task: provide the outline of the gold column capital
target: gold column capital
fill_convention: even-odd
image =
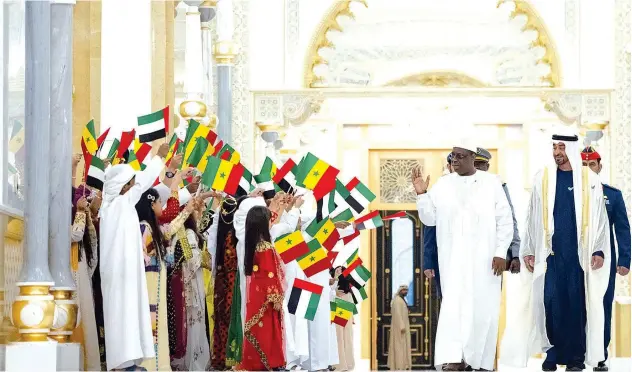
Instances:
[[[179,112],[182,117],[186,119],[193,118],[201,118],[206,116],[207,110],[207,106],[203,101],[199,100],[185,100],[180,104],[179,108]]]
[[[217,63],[220,64],[233,64],[235,59],[238,52],[239,47],[233,41],[229,40],[217,41],[213,46],[213,54]]]

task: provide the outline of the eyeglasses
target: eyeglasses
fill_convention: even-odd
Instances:
[[[452,158],[455,159],[461,160],[465,159],[468,155],[469,154],[459,153],[452,153]]]

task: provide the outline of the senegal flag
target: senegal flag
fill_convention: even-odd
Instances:
[[[9,142],[9,152],[15,154],[23,147],[25,140],[25,129],[21,122],[14,120],[13,123],[11,134]]]
[[[297,185],[313,191],[314,198],[318,200],[322,198],[336,187],[336,177],[340,171],[309,152],[299,166],[299,175],[296,177]]]
[[[320,243],[315,239],[314,239],[307,243],[309,249],[309,253],[303,256],[299,257],[297,261],[300,267],[308,278],[314,275],[330,268],[331,264],[328,258],[327,251],[321,247]]]
[[[235,196],[240,184],[245,168],[240,164],[233,164],[227,161],[213,157],[208,158],[208,164],[202,176],[202,184],[217,191],[223,191],[230,195]]]
[[[85,157],[87,158],[86,154],[94,155],[98,149],[98,147],[95,128],[94,124],[94,120],[90,120],[83,129],[81,146]]]
[[[169,144],[169,151],[165,159],[165,163],[168,167],[174,155],[176,155],[182,146],[181,147],[182,141],[177,137],[178,136],[174,133],[171,138]]]
[[[224,160],[228,161],[234,164],[236,164],[240,162],[240,154],[233,148],[228,144],[226,143],[220,150],[217,156]]]
[[[339,298],[336,298],[336,311],[334,319],[334,323],[343,327],[345,327],[347,323],[352,317],[355,311],[355,306],[353,303],[343,300]]]
[[[335,301],[330,301],[330,322],[333,324],[336,313],[337,308],[336,303]]]
[[[340,237],[339,233],[334,224],[329,218],[326,218],[319,222],[317,222],[315,218],[311,224],[306,228],[306,233],[318,241],[323,247],[329,251],[333,249]]]
[[[206,138],[212,131],[207,127],[192,119],[188,121],[188,126],[184,143],[184,148],[185,146],[183,165],[187,162],[197,143],[197,138],[200,137]]]
[[[302,233],[299,231],[295,231],[295,232],[288,234],[283,235],[275,240],[274,246],[277,252],[281,257],[283,261],[287,264],[292,261],[310,252],[307,243],[304,241]]]
[[[276,173],[278,169],[270,157],[266,157],[262,166],[259,174],[254,177],[255,180],[260,188],[262,188],[264,192],[263,195],[264,199],[270,199],[274,197],[276,193],[274,181],[273,183],[272,178]]]

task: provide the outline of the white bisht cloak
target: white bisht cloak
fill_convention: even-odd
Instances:
[[[135,206],[144,192],[150,188],[164,167],[163,160],[156,156],[149,163],[144,171],[135,173],[129,165],[116,165],[109,169],[105,176],[103,204],[100,211],[100,264],[101,284],[103,299],[104,325],[106,330],[107,368],[110,370],[130,363],[139,364],[144,360],[155,356],[144,264],[142,239],[139,222]],[[124,194],[119,196],[121,188],[135,176],[135,185]]]
[[[439,268],[441,275],[442,303],[435,344],[435,363],[438,367],[446,363],[458,363],[463,360],[474,369],[494,369],[501,295],[501,277],[493,275],[492,262],[494,257],[504,258],[513,236],[513,222],[510,208],[498,177],[493,174],[478,171],[473,175],[464,177],[454,173],[441,177],[428,193],[418,196],[417,205],[420,219],[426,226],[436,226]]]
[[[516,303],[516,311],[507,314],[507,325],[500,352],[500,360],[502,364],[519,367],[526,367],[528,359],[535,354],[545,352],[552,347],[547,336],[544,303],[544,287],[547,257],[552,251],[552,238],[554,230],[553,213],[555,198],[557,166],[553,163],[548,167],[537,173],[535,177],[527,215],[526,231],[521,246],[520,256],[535,255],[535,265],[533,274],[523,269],[520,274],[521,286]],[[608,285],[610,261],[610,251],[609,228],[602,187],[598,176],[586,167],[582,167],[578,148],[567,143],[566,151],[574,169],[583,169],[579,172],[573,171],[574,193],[580,264],[584,272],[587,317],[586,334],[586,363],[595,366],[604,359],[604,324],[603,297]],[[604,264],[600,270],[591,270],[592,253],[602,251],[604,255]]]

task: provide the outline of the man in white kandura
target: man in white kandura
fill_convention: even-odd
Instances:
[[[561,128],[552,138],[553,151],[549,165],[535,175],[527,216],[526,230],[520,252],[527,269],[521,272],[522,281],[526,284],[521,292],[522,297],[513,315],[518,317],[514,320],[508,320],[501,351],[501,363],[517,366],[526,366],[529,355],[546,352],[547,356],[542,366],[542,371],[555,371],[558,365],[566,365],[566,371],[582,371],[585,367],[585,362],[596,367],[604,358],[604,315],[603,298],[609,282],[610,252],[609,226],[602,188],[598,175],[582,166],[578,136]]]
[[[505,257],[513,236],[513,223],[511,211],[500,181],[496,175],[475,170],[474,163],[477,147],[465,141],[453,148],[452,164],[454,173],[441,177],[428,192],[429,176],[425,178],[419,166],[412,173],[413,185],[416,192],[419,216],[424,225],[436,226],[436,232],[439,270],[441,274],[441,289],[443,297],[435,344],[435,364],[448,371],[464,370],[468,367],[479,370],[493,370],[495,360],[501,292],[501,276],[506,264]]]
[[[117,369],[132,369],[141,364],[143,360],[155,356],[151,319],[145,273],[142,238],[135,206],[144,192],[150,189],[164,167],[163,158],[167,155],[169,148],[168,144],[162,144],[159,149],[156,156],[151,160],[144,171],[137,172],[128,164],[115,165],[106,171],[103,192],[103,202],[100,212],[100,269],[104,319],[108,370]]]

